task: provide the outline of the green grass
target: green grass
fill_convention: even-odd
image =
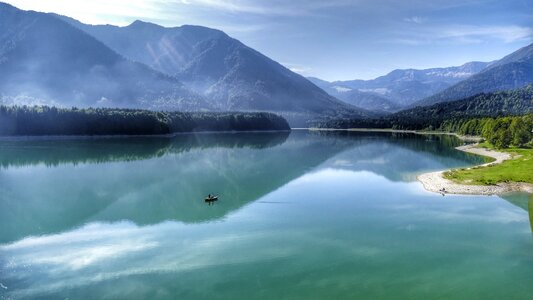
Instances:
[[[502,182],[521,182],[533,184],[533,149],[510,148],[508,149],[502,150],[513,155],[513,158],[500,164],[482,167],[474,167],[470,169],[457,169],[445,172],[444,177],[458,183],[476,185],[493,185]],[[486,144],[482,144],[481,147],[494,148],[490,145]]]

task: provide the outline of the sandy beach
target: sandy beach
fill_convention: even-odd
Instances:
[[[444,178],[443,174],[446,170],[440,171],[421,174],[417,178],[423,185],[425,189],[432,192],[436,192],[444,194],[465,194],[486,195],[503,194],[516,191],[522,191],[530,193],[533,193],[533,185],[525,183],[499,183],[495,185],[491,185],[487,186],[483,185],[471,185],[459,184]],[[498,164],[506,160],[512,158],[510,154],[483,148],[476,148],[477,144],[474,144],[457,147],[455,149],[475,154],[494,158],[496,160],[479,166],[485,166],[494,164]]]

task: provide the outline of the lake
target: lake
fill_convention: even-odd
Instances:
[[[530,299],[533,294],[533,262],[532,205],[524,193],[502,197],[441,195],[425,191],[415,177],[420,173],[454,167],[468,166],[484,162],[484,158],[454,150],[462,142],[452,136],[353,132],[313,132],[296,130],[290,133],[191,134],[168,137],[37,139],[0,139],[0,299],[368,299]],[[221,198],[211,206],[203,201],[209,192]]]

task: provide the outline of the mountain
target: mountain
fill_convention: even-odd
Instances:
[[[494,117],[520,115],[524,115],[533,113],[533,83],[524,87],[507,91],[500,91],[489,93],[483,93],[460,100],[438,103],[428,106],[419,106],[377,118],[355,119],[344,119],[340,118],[336,119],[324,120],[315,124],[316,127],[335,128],[387,128],[413,130],[432,129],[442,128],[442,123],[475,118]]]
[[[501,59],[490,64],[485,70],[434,95],[413,104],[413,106],[425,106],[437,103],[460,99],[482,93],[504,90],[519,88],[533,82],[533,43],[508,55]]]
[[[308,79],[316,85],[324,90],[329,94],[347,103],[361,108],[380,113],[389,113],[397,111],[401,109],[401,106],[395,103],[391,100],[385,98],[370,92],[363,92],[358,90],[332,84],[332,83],[313,77],[308,77]]]
[[[354,90],[378,96],[389,101],[398,107],[407,106],[415,102],[435,94],[485,69],[491,63],[479,62],[470,62],[463,65],[454,67],[423,69],[424,70],[410,69],[401,69],[395,70],[383,76],[370,80],[360,80],[338,81],[330,82],[324,81],[322,86],[326,91],[330,92],[334,89],[332,94],[343,100],[342,96],[337,96],[337,92],[346,92]],[[396,107],[391,107],[391,111],[398,110]]]
[[[130,59],[147,65],[154,69],[179,79],[188,87],[207,98],[212,100],[218,110],[259,110],[311,114],[336,114],[344,112],[356,116],[365,116],[369,113],[339,101],[306,79],[221,31],[199,26],[187,25],[169,28],[146,22],[136,21],[125,27],[106,25],[88,25],[63,16],[56,16],[93,36],[107,45],[112,49]]]
[[[417,120],[417,122],[430,122],[427,120],[444,120],[456,118],[477,117],[493,117],[505,115],[519,115],[533,113],[533,83],[527,86],[512,90],[487,93],[483,93],[463,99],[453,101],[437,103],[429,106],[417,107],[399,112],[387,117],[392,120]]]
[[[7,4],[0,3],[0,100],[5,104],[23,104],[38,103],[69,107],[106,106],[133,108],[188,110],[199,110],[212,108],[204,98],[189,90],[176,78],[158,72],[140,63],[136,63],[126,59],[93,37],[49,14],[20,10]]]

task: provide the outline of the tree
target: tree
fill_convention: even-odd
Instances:
[[[511,143],[516,146],[521,147],[523,147],[530,139],[530,132],[527,127],[526,124],[522,118],[513,118],[513,119],[509,128],[512,134],[512,139]]]

